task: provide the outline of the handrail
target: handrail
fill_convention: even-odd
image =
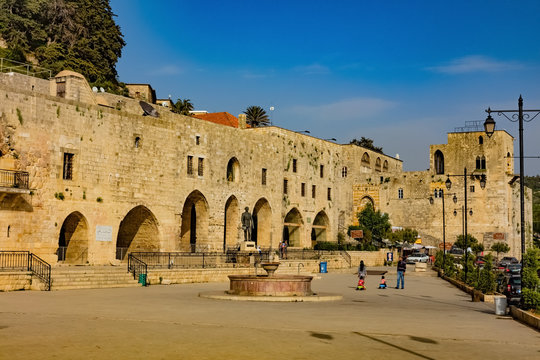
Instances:
[[[128,272],[133,274],[134,279],[137,280],[137,279],[140,274],[144,274],[146,279],[147,277],[148,271],[148,267],[146,263],[135,256],[131,253],[129,253],[128,256]]]
[[[25,189],[29,189],[29,173],[24,171],[19,171],[3,169],[0,169],[0,187],[5,187]]]
[[[345,259],[349,266],[350,267],[352,267],[352,259],[350,255],[347,251],[343,250],[341,250],[340,253],[344,259]]]
[[[36,255],[31,253],[28,251],[0,251],[0,269],[4,269],[24,271],[30,271],[32,274],[45,283],[46,289],[44,290],[51,291],[51,265]]]
[[[49,291],[51,290],[51,265],[36,255],[29,252],[28,265],[28,269],[33,272],[31,273],[44,282],[46,287],[46,290]]]

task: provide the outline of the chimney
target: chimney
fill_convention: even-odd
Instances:
[[[246,124],[247,119],[246,121],[246,117],[247,118],[246,114],[239,114],[238,117],[238,125],[240,129],[246,129],[247,125]]]

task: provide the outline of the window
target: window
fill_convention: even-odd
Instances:
[[[266,185],[267,183],[267,169],[263,168],[262,171],[262,175],[261,179],[262,185]]]
[[[479,136],[478,141],[479,139],[479,144],[482,145],[483,143],[483,137],[481,136]]]
[[[196,139],[196,145],[200,145],[200,136],[196,136],[195,141]]]
[[[135,140],[134,144],[135,148],[139,148],[140,146],[140,141],[141,141],[140,137],[137,136],[135,139]]]
[[[383,164],[383,171],[388,171],[388,162],[386,159]]]
[[[384,177],[382,176],[380,176],[380,183],[382,184],[384,181]]]
[[[481,169],[481,161],[479,156],[477,156],[476,159],[476,169]]]
[[[398,197],[399,199],[403,199],[403,190],[404,189],[400,188],[398,190]]]
[[[228,182],[238,182],[239,178],[239,170],[240,166],[238,160],[234,157],[229,160],[229,161],[227,165],[226,176]]]
[[[475,187],[476,186],[472,185],[470,187],[470,192],[473,193],[475,192]]]
[[[375,170],[380,172],[381,170],[381,160],[382,159],[378,158],[376,160],[375,166]]]
[[[441,199],[444,195],[443,189],[439,189],[439,196]]]
[[[63,179],[66,180],[73,180],[73,166],[74,154],[70,153],[64,153],[63,166]]]
[[[315,198],[316,196],[316,185],[312,185],[312,198]]]
[[[193,156],[188,156],[187,159],[187,174],[189,175],[193,175]]]
[[[292,170],[295,174],[297,171],[297,159],[293,159],[292,162],[292,164],[293,168]]]
[[[440,196],[438,195],[439,193],[438,189],[435,189],[434,192],[434,198],[438,198]]]
[[[370,158],[367,152],[365,152],[362,157],[361,162],[363,166],[370,167]]]
[[[320,177],[323,178],[324,176],[324,165],[320,165]]]
[[[331,192],[331,188],[328,188],[327,191],[327,200],[331,201],[332,199]]]
[[[56,88],[57,96],[60,97],[65,98],[66,90],[66,86],[65,77],[61,77],[63,78],[57,78],[56,81]]]
[[[204,172],[204,158],[198,158],[198,176],[203,176]]]
[[[482,156],[481,161],[481,169],[485,170],[486,168],[486,160],[485,156]]]
[[[444,157],[443,153],[439,150],[437,150],[434,155],[434,165],[436,174],[444,174]]]
[[[283,192],[284,194],[288,194],[288,180],[286,179],[284,179],[283,184]]]
[[[305,191],[306,185],[305,183],[301,183],[301,196],[304,197],[305,197]]]
[[[444,195],[444,193],[442,189],[435,189],[434,192],[434,197],[437,198],[442,198]]]
[[[342,171],[341,173],[343,178],[346,178],[347,177],[347,173],[348,171],[347,167],[342,167]]]

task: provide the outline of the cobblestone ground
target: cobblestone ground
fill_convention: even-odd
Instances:
[[[405,290],[395,290],[395,273],[387,276],[390,288],[383,290],[376,289],[380,276],[367,276],[367,291],[355,291],[356,277],[351,274],[324,274],[314,281],[312,286],[315,291],[343,293],[343,301],[318,303],[271,303],[223,301],[198,298],[198,292],[227,289],[226,283],[155,286],[140,288],[0,293],[0,359],[280,359],[453,359],[457,358],[474,359],[482,358],[497,359],[540,359],[540,333],[507,317],[494,315],[493,304],[471,303],[469,297],[439,278],[407,273]]]

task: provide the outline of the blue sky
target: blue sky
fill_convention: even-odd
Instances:
[[[110,0],[127,43],[117,67],[120,80],[129,83],[151,83],[160,98],[190,98],[196,109],[212,112],[226,111],[236,116],[253,104],[266,109],[275,125],[294,130],[309,130],[314,137],[337,139],[339,143],[348,143],[352,138],[369,137],[389,155],[399,154],[406,170],[423,170],[429,168],[429,144],[446,143],[446,134],[470,121],[484,121],[486,107],[515,109],[521,93],[527,109],[540,109],[540,0],[444,1],[431,0],[339,1],[264,1],[176,1]],[[540,156],[540,117],[525,125],[525,156]],[[517,125],[497,116],[497,129],[505,129],[517,139]],[[525,168],[528,175],[540,174],[540,159],[526,159]]]

